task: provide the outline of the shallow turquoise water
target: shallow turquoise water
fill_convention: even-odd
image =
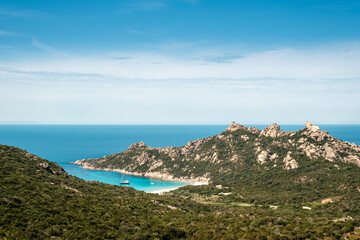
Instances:
[[[0,144],[15,146],[26,150],[43,158],[56,162],[62,166],[68,173],[86,180],[95,180],[111,184],[117,184],[125,179],[131,182],[129,186],[139,190],[148,191],[153,191],[178,187],[188,184],[183,182],[173,182],[153,180],[148,178],[140,177],[112,172],[88,170],[69,163],[79,159],[90,158],[96,158],[118,152],[124,151],[127,147],[133,143],[141,141],[152,147],[180,146],[184,145],[189,141],[214,135],[221,133],[228,125],[0,125]],[[321,129],[327,131],[335,137],[343,140],[360,144],[360,125],[320,125]],[[301,129],[304,125],[284,125],[280,128],[287,131]],[[266,125],[248,125],[262,129]]]

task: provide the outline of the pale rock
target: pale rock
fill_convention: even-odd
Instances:
[[[140,166],[144,164],[148,161],[150,157],[148,153],[145,151],[141,153],[141,155],[136,158],[136,161]]]
[[[272,125],[267,127],[260,132],[260,136],[261,135],[269,137],[274,137],[285,136],[284,131],[280,130],[280,126],[276,124],[274,124]]]
[[[155,162],[152,164],[148,170],[148,172],[152,171],[157,168],[163,165],[163,162],[162,161],[159,161]]]
[[[261,151],[261,152],[257,157],[257,162],[261,164],[265,164],[266,162],[267,157],[268,153],[267,151]]]
[[[249,140],[249,136],[245,135],[241,135],[241,139],[245,140],[243,141],[248,141]]]
[[[241,158],[236,154],[232,156],[230,160],[232,162],[238,162]]]
[[[39,166],[45,170],[52,174],[53,174],[57,173],[53,171],[50,167],[48,163],[44,162],[40,163],[39,162]]]
[[[312,125],[311,123],[307,121],[305,124],[306,129],[307,127],[308,132],[306,133],[305,134],[309,136],[313,139],[317,141],[320,141],[327,140],[330,142],[334,141],[335,139],[328,134],[329,133],[325,131],[321,131],[319,127],[317,126]]]
[[[339,219],[334,219],[333,222],[345,222],[351,220],[353,220],[353,217],[349,216],[345,216],[347,217],[337,218]]]
[[[298,141],[298,143],[303,143],[307,140],[304,138],[300,138]]]
[[[230,126],[225,130],[230,131],[232,131],[230,132],[235,131],[241,129],[248,129],[244,126],[239,124],[237,124],[233,121]]]
[[[276,153],[275,153],[270,156],[270,160],[272,160],[272,161],[277,159],[278,158],[278,154]]]
[[[360,160],[358,156],[352,155],[350,155],[346,157],[345,156],[344,161],[347,162],[357,165],[359,168],[360,166]]]
[[[147,146],[144,142],[139,142],[137,143],[131,144],[125,151],[125,152],[129,152],[134,151],[146,149],[151,149],[151,148]]]
[[[325,159],[331,162],[334,162],[336,159],[337,158],[336,155],[335,151],[330,147],[326,146],[325,149]]]
[[[284,163],[284,168],[287,170],[295,169],[299,167],[298,162],[292,158],[290,154],[292,153],[290,152],[288,152],[286,157],[285,157],[283,161]]]
[[[218,160],[218,156],[216,151],[212,156],[212,162],[217,162]]]
[[[320,128],[317,126],[312,125],[309,121],[306,121],[305,126],[307,129],[313,132],[320,131]]]
[[[39,166],[44,169],[45,169],[49,168],[49,164],[45,162],[41,162],[40,164],[39,162]]]
[[[261,131],[260,130],[254,127],[251,127],[247,129],[252,133],[257,134],[259,134]]]
[[[329,198],[327,199],[323,199],[321,203],[324,204],[330,203],[334,202],[333,199]]]
[[[257,153],[261,151],[261,147],[257,147],[256,152]]]

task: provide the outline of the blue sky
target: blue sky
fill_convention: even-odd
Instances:
[[[0,0],[0,102],[0,123],[25,122],[39,123],[154,124],[223,124],[233,120],[243,123],[303,123],[306,119],[317,123],[360,123],[360,1],[309,1],[305,0],[283,1],[255,1],[176,0],[38,1]]]

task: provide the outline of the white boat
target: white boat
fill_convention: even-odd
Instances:
[[[127,180],[123,180],[125,181],[120,182],[120,184],[129,184],[131,183]]]

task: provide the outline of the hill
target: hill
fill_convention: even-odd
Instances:
[[[210,183],[209,190],[212,186],[219,185],[230,187],[233,193],[241,196],[241,201],[273,204],[309,202],[339,196],[359,197],[360,178],[360,146],[336,139],[318,127],[306,121],[305,128],[295,132],[283,132],[278,125],[274,124],[261,130],[252,127],[248,128],[233,122],[226,130],[218,135],[189,142],[186,146],[178,147],[152,148],[141,142],[133,144],[125,151],[96,159],[79,160],[74,163],[87,168],[114,171],[169,180],[205,181]]]

